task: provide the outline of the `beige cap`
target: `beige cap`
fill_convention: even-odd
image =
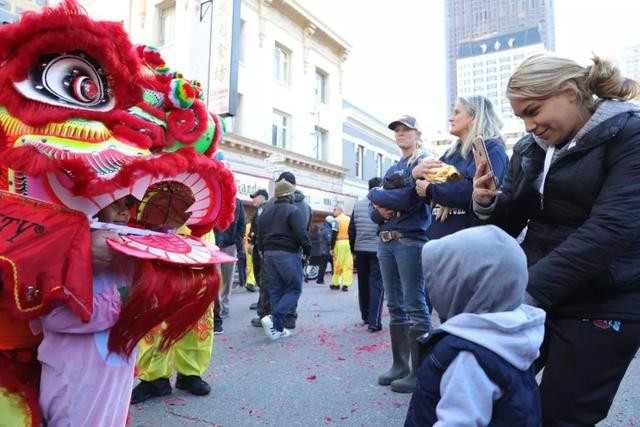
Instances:
[[[275,185],[275,197],[282,197],[287,196],[293,194],[295,190],[295,186],[288,182],[283,179],[284,180],[277,181]]]

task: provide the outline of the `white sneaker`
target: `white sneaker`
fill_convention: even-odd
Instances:
[[[271,315],[266,315],[268,316],[264,316],[261,320],[261,323],[265,332],[266,336],[273,339],[272,336],[273,324],[273,320]]]
[[[283,328],[283,331],[278,331],[274,329],[272,329],[271,339],[274,340],[278,340],[278,339],[290,337],[292,333],[289,329]]]

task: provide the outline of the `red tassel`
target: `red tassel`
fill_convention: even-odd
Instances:
[[[159,347],[159,351],[164,351],[181,338],[191,329],[205,313],[217,295],[220,281],[219,273],[215,266],[209,266],[199,269],[192,269],[154,261],[144,261],[140,278],[132,289],[131,300],[123,309],[118,320],[111,330],[108,346],[110,351],[129,356],[137,344],[146,334],[163,321],[167,323]]]

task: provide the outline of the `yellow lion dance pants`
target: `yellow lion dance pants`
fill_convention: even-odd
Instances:
[[[188,376],[193,375],[201,376],[207,369],[211,359],[214,336],[213,331],[213,306],[211,306],[206,313],[188,333],[171,347],[169,351],[159,353],[158,348],[161,337],[161,332],[165,328],[164,324],[155,328],[140,341],[137,363],[140,380],[151,381],[161,378],[169,378],[172,374],[171,360],[173,362],[173,366],[178,373]]]
[[[334,247],[333,262],[333,266],[332,285],[341,285],[347,287],[351,285],[353,278],[353,258],[351,253],[349,241],[345,239],[346,240],[337,240]]]

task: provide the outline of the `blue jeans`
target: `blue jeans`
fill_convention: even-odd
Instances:
[[[263,266],[267,274],[271,309],[271,315],[273,319],[274,328],[279,331],[283,331],[285,315],[290,312],[297,306],[297,303],[302,291],[303,270],[300,254],[278,250],[270,251],[264,251]]]
[[[390,315],[390,324],[404,324],[412,322],[415,329],[422,330],[430,330],[431,324],[426,291],[421,264],[421,253],[424,241],[406,238],[402,238],[385,242],[379,241],[377,253],[385,292],[387,296],[387,304]]]

